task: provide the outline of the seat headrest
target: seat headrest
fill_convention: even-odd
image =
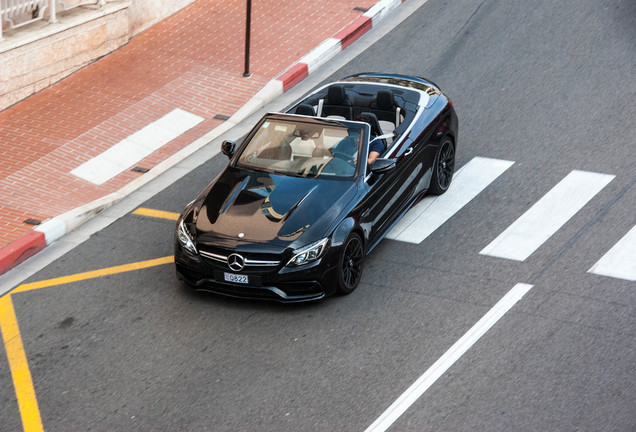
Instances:
[[[364,112],[356,117],[356,120],[368,123],[370,126],[372,135],[377,136],[382,135],[381,129],[379,123],[377,116],[373,113],[368,112]]]
[[[336,105],[341,104],[346,100],[346,95],[344,87],[340,85],[333,85],[328,88],[327,101],[328,104],[334,104]]]
[[[310,105],[305,104],[301,104],[296,107],[295,114],[311,116],[316,116],[316,114],[314,108]]]
[[[389,91],[385,90],[380,90],[377,94],[376,102],[377,104],[377,108],[383,110],[393,110],[395,107],[393,93]]]

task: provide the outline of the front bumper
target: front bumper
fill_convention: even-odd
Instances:
[[[211,292],[232,297],[248,299],[269,300],[287,303],[302,302],[318,300],[332,294],[336,291],[337,277],[337,260],[336,251],[328,250],[320,260],[302,267],[291,269],[280,265],[274,269],[269,269],[265,271],[234,272],[220,265],[201,258],[183,250],[179,243],[175,241],[175,262],[177,278],[198,291]],[[226,282],[223,276],[225,272],[248,276],[249,284],[243,284]]]

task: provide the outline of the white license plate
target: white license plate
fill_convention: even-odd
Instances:
[[[225,272],[224,275],[224,280],[228,282],[243,284],[248,284],[248,276],[229,273]]]

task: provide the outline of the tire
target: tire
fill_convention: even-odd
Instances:
[[[455,145],[450,137],[444,137],[439,145],[435,160],[433,172],[429,189],[429,193],[436,195],[441,195],[447,191],[451,183],[454,172],[455,160]]]
[[[356,289],[361,279],[364,266],[364,246],[361,238],[356,232],[350,233],[342,247],[338,267],[338,283],[337,292],[340,294],[349,294]]]

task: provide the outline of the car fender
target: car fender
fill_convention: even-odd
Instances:
[[[341,221],[340,223],[333,232],[331,239],[331,245],[336,247],[340,246],[344,243],[350,232],[354,230],[356,226],[356,223],[353,217],[348,217]]]

